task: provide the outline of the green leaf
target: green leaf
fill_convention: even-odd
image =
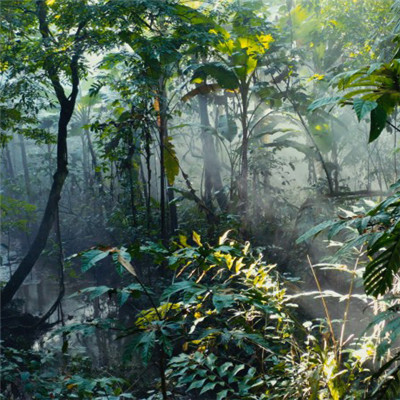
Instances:
[[[232,372],[232,376],[236,376],[238,372],[239,372],[245,368],[245,365],[243,364],[239,364],[241,365],[238,365],[234,368]]]
[[[173,185],[176,177],[179,173],[180,168],[178,158],[177,158],[174,146],[171,141],[172,137],[166,137],[164,143],[164,167],[169,186]]]
[[[236,89],[239,85],[239,83],[235,73],[226,65],[222,63],[218,62],[213,62],[203,65],[196,69],[192,78],[192,81],[199,78],[204,80],[209,76],[215,80],[221,88],[232,90]]]
[[[344,98],[341,96],[334,96],[332,97],[327,97],[318,99],[314,101],[308,106],[307,110],[310,112],[311,112],[319,108],[323,107],[327,105],[333,104],[337,104]]]
[[[30,376],[30,373],[28,372],[22,372],[20,373],[21,381],[25,382],[25,381],[29,380]]]
[[[364,284],[366,293],[375,296],[383,294],[393,286],[393,281],[395,274],[400,270],[400,224],[397,224],[396,228],[392,232],[388,232],[381,236],[368,251],[368,255],[371,257],[376,257],[371,262],[367,264],[364,276]]]
[[[213,303],[218,313],[219,312],[220,312],[225,308],[231,307],[235,302],[233,295],[228,294],[230,295],[220,294],[217,293],[213,295]]]
[[[121,291],[122,292],[118,292],[118,297],[117,295],[118,303],[120,307],[124,305],[130,296],[130,294],[129,292]]]
[[[200,94],[202,95],[206,95],[212,92],[214,92],[221,89],[221,87],[217,84],[203,84],[198,86],[194,89],[188,92],[187,94],[183,96],[181,100],[185,102],[196,96]]]
[[[218,392],[216,400],[221,400],[226,399],[229,391],[230,390],[226,389],[224,390],[223,390],[219,392]]]
[[[231,367],[233,366],[233,363],[229,362],[225,362],[224,364],[217,368],[217,370],[219,374],[221,377],[225,375],[226,371]]]
[[[367,114],[373,110],[378,107],[378,103],[374,101],[370,101],[361,99],[361,98],[354,99],[353,106],[359,121],[361,121]]]
[[[208,379],[202,379],[202,380],[191,382],[193,383],[189,386],[188,391],[195,389],[198,389],[202,387],[206,381]]]
[[[296,241],[297,244],[301,243],[317,235],[329,227],[336,223],[336,221],[324,221],[316,226],[309,230],[298,238]]]
[[[94,287],[90,287],[79,291],[78,294],[89,294],[89,300],[92,300],[108,292],[113,289],[107,286],[98,286]]]
[[[183,291],[192,294],[197,294],[199,295],[207,291],[207,288],[201,284],[197,284],[193,281],[185,281],[187,280],[179,282],[173,284],[166,289],[164,291],[161,296],[160,300],[165,300],[167,299],[174,294],[179,293],[177,292]]]
[[[216,387],[215,386],[219,384],[219,382],[210,382],[206,384],[200,392],[200,395],[210,390],[212,390]]]
[[[82,258],[82,272],[86,272],[87,271],[91,268],[99,261],[105,258],[109,255],[109,251],[104,251],[97,249],[93,249],[83,253]]]
[[[138,343],[137,346],[139,348],[143,363],[144,363],[146,367],[151,358],[156,339],[156,333],[153,329],[152,331],[148,332],[147,331],[142,334]]]
[[[120,306],[121,306],[126,303],[129,297],[138,298],[140,297],[141,293],[145,292],[144,291],[143,287],[139,284],[137,283],[133,283],[125,287],[118,291],[118,302]],[[152,293],[151,289],[147,288],[145,289],[150,293]]]
[[[369,139],[369,144],[378,138],[385,127],[386,126],[387,114],[383,107],[382,107],[378,105],[376,108],[371,111],[371,123]]]

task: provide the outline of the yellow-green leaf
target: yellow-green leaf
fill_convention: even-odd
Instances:
[[[164,143],[164,167],[169,186],[173,185],[176,177],[179,173],[179,163],[176,154],[175,149],[171,141],[171,137],[166,137]]]
[[[197,232],[193,231],[193,239],[195,243],[199,246],[202,246],[200,235]]]

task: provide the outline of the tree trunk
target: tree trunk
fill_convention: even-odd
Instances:
[[[89,179],[89,166],[87,150],[87,144],[86,144],[84,135],[80,135],[81,139],[82,147],[82,161],[83,173],[83,177],[84,187],[87,188],[90,186]]]
[[[168,237],[168,233],[166,217],[166,200],[165,196],[167,195],[170,233],[176,232],[178,225],[178,221],[176,205],[174,201],[174,195],[172,187],[166,187],[165,156],[165,142],[168,137],[168,118],[167,114],[168,108],[166,85],[165,79],[161,79],[160,87],[159,106],[159,129],[160,151],[160,164],[161,172],[160,176],[161,184],[160,191],[161,189],[161,231],[163,244],[167,244]]]
[[[160,162],[160,222],[161,238],[164,245],[166,245],[168,239],[167,235],[166,216],[166,202],[165,195],[166,189],[165,180],[166,176],[165,171],[164,155],[165,147],[164,143],[166,139],[165,133],[166,121],[162,118],[163,114],[164,102],[167,100],[163,98],[164,93],[158,98],[160,110],[159,111],[158,123],[159,129],[159,140]]]
[[[19,135],[19,141],[21,153],[21,157],[24,173],[24,177],[26,192],[27,198],[29,203],[32,203],[32,198],[31,185],[30,178],[29,169],[27,161],[26,149],[25,146],[24,137],[21,135]]]
[[[203,148],[204,169],[205,177],[205,204],[210,208],[211,202],[212,190],[214,189],[215,196],[219,206],[222,211],[226,211],[228,202],[226,194],[225,194],[220,172],[221,170],[219,159],[215,147],[214,140],[210,131],[207,127],[211,127],[208,114],[207,99],[205,95],[200,94],[198,97],[200,119],[202,127],[201,130],[201,137]]]
[[[151,219],[151,164],[151,151],[150,147],[151,143],[151,136],[150,129],[146,128],[146,134],[145,138],[146,142],[145,147],[145,153],[147,173],[147,189],[148,195],[146,199],[146,211],[147,229],[150,233]]]
[[[239,179],[239,202],[240,200],[239,208],[241,211],[243,217],[243,221],[246,221],[246,217],[248,209],[248,148],[249,138],[247,113],[248,109],[248,87],[247,83],[242,85],[241,94],[242,105],[241,114],[242,136],[241,161],[241,167]]]
[[[99,192],[104,195],[103,179],[102,174],[98,167],[98,163],[96,154],[91,139],[89,130],[85,129],[85,135],[87,139],[87,142],[90,153],[92,160],[92,165],[93,167],[95,180],[98,186]]]
[[[178,228],[178,217],[176,204],[174,200],[174,192],[172,187],[168,187],[167,190],[168,201],[169,207],[170,227],[170,231],[172,235],[177,233]]]
[[[74,104],[68,104],[68,107],[65,106],[61,108],[58,131],[57,156],[57,169],[53,177],[53,183],[49,195],[46,207],[37,234],[28,251],[9,281],[1,292],[1,307],[3,308],[8,305],[21,285],[28,275],[39,258],[46,245],[49,234],[55,221],[58,204],[61,196],[61,192],[66,178],[68,174],[67,164],[67,127],[73,111]]]
[[[136,216],[137,212],[135,202],[135,190],[134,185],[133,156],[129,156],[129,164],[128,169],[129,167],[128,176],[129,180],[130,196],[131,209],[133,226],[135,226],[137,222],[136,220]]]
[[[9,145],[7,144],[4,149],[5,154],[4,163],[5,164],[8,176],[8,178],[14,181],[15,176],[14,172],[13,165],[10,152]]]
[[[51,187],[53,179],[52,174],[53,169],[52,156],[51,144],[49,142],[47,145],[48,167],[48,173],[49,183],[50,187]]]
[[[67,129],[73,113],[78,92],[79,85],[78,62],[82,54],[82,50],[80,42],[81,38],[80,35],[85,23],[81,23],[79,26],[75,35],[75,51],[69,66],[71,74],[71,91],[68,97],[65,92],[60,80],[57,67],[54,65],[51,57],[46,57],[43,66],[47,75],[51,82],[60,106],[60,114],[58,124],[57,151],[57,168],[53,180],[44,214],[41,221],[37,234],[28,251],[11,278],[1,292],[1,307],[4,308],[8,305],[23,282],[31,271],[40,256],[46,245],[50,231],[55,221],[59,202],[63,186],[68,173]],[[47,6],[45,0],[37,0],[37,15],[39,22],[39,27],[44,46],[48,46],[49,42],[50,31],[47,20]]]

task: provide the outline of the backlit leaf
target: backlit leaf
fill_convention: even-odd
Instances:
[[[86,272],[87,271],[91,268],[99,261],[105,258],[109,255],[109,251],[104,251],[97,249],[93,249],[83,253],[82,258],[82,272]]]
[[[359,99],[354,99],[353,106],[359,121],[360,121],[370,112],[375,109],[378,105],[379,104],[374,101],[369,101],[358,98]]]

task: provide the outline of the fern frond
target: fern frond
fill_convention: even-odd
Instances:
[[[385,373],[385,371],[397,361],[399,360],[400,354],[397,355],[387,362],[377,373],[372,376],[378,380],[381,380],[380,384],[376,387],[371,396],[372,399],[380,400],[384,399],[391,400],[399,398],[400,392],[400,366],[396,366],[389,371]]]
[[[367,266],[364,275],[364,284],[366,293],[370,295],[377,296],[384,293],[393,286],[393,281],[395,274],[400,270],[400,222],[392,232],[383,234],[368,250],[368,255],[374,259]]]

